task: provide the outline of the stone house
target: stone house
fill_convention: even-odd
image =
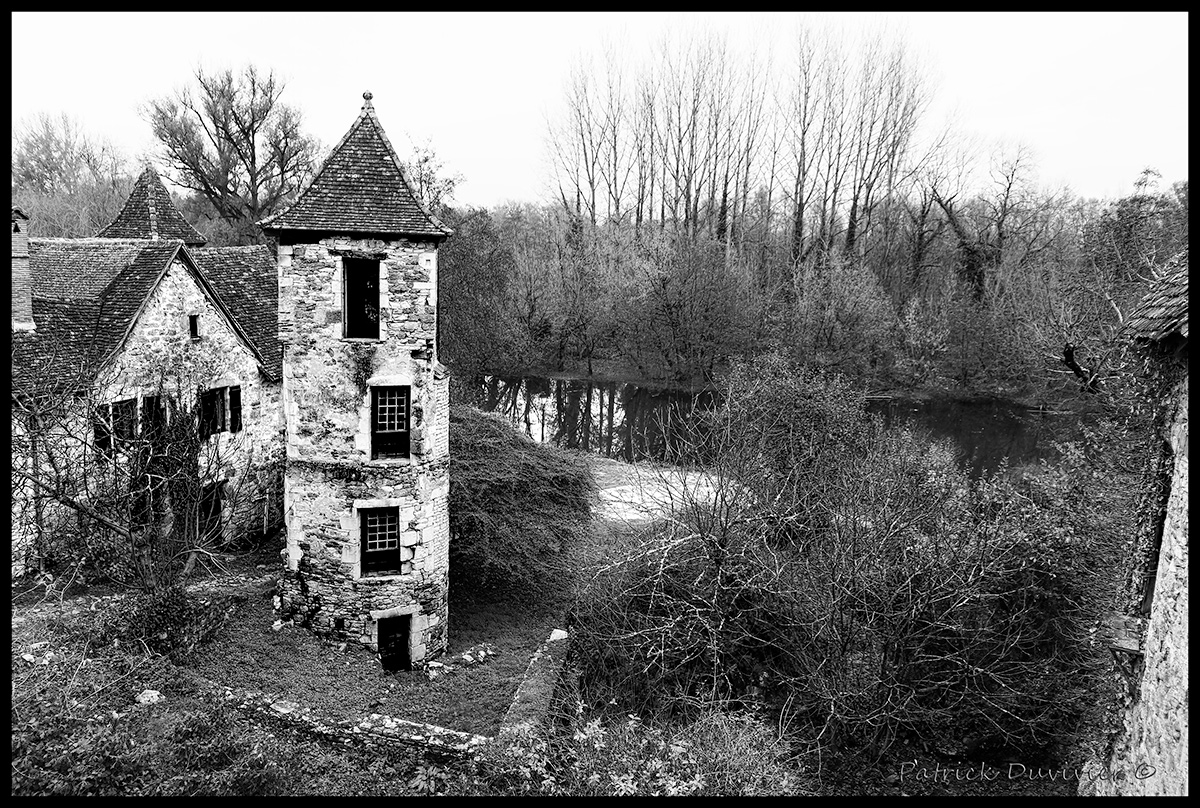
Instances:
[[[317,633],[363,643],[378,651],[388,669],[404,668],[443,652],[447,643],[449,426],[447,373],[436,357],[437,247],[451,233],[415,196],[366,92],[360,115],[289,209],[259,223],[278,243],[279,336],[283,344],[283,404],[286,415],[285,491],[288,569],[280,585],[281,610]]]
[[[1172,261],[1127,321],[1126,330],[1139,348],[1159,394],[1156,426],[1161,444],[1160,478],[1164,484],[1161,496],[1150,496],[1144,518],[1147,528],[1129,586],[1127,609],[1111,648],[1130,686],[1122,714],[1123,724],[1111,748],[1104,776],[1081,783],[1081,792],[1102,795],[1188,795],[1188,259],[1186,251]]]
[[[449,425],[448,375],[436,358],[437,249],[451,232],[420,203],[376,116],[369,92],[356,121],[288,209],[259,223],[275,247],[204,248],[204,239],[183,219],[152,169],[143,172],[118,218],[93,239],[27,239],[24,214],[13,208],[13,380],[14,468],[32,468],[46,447],[31,446],[26,403],[55,393],[91,399],[60,432],[79,437],[68,467],[90,469],[89,458],[140,437],[165,396],[198,408],[201,431],[216,460],[205,473],[214,494],[200,516],[218,514],[227,538],[286,523],[286,572],[280,584],[280,610],[315,632],[364,643],[379,652],[388,668],[406,668],[444,651],[447,642]],[[34,491],[25,483],[15,502],[14,575],[40,532],[52,529]]]
[[[281,353],[274,324],[276,289],[273,259],[267,247],[203,248],[205,239],[182,218],[152,168],[142,172],[117,219],[92,239],[29,238],[25,213],[13,207],[11,423],[13,438],[13,574],[18,576],[43,548],[39,539],[68,530],[77,511],[62,504],[63,494],[96,506],[119,525],[147,530],[153,520],[133,512],[152,508],[163,492],[148,473],[131,482],[130,459],[175,412],[195,412],[200,427],[198,511],[193,528],[217,542],[271,531],[282,522],[282,464]]]

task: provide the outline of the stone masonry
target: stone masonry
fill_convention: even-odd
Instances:
[[[267,532],[279,524],[283,505],[281,436],[283,424],[279,384],[266,379],[259,371],[257,360],[179,260],[175,261],[149,299],[114,366],[100,378],[100,400],[111,401],[156,393],[156,385],[164,383],[175,397],[194,396],[193,390],[240,385],[242,398],[242,428],[238,433],[219,432],[207,438],[200,455],[202,482],[224,481],[221,528],[226,541]],[[192,339],[189,334],[189,316],[199,316],[200,338]]]
[[[443,652],[447,643],[449,422],[448,379],[434,357],[436,242],[329,237],[316,243],[279,246],[280,334],[284,344],[284,402],[288,430],[285,486],[288,570],[281,586],[281,608],[316,632],[357,641],[378,650],[378,621],[389,616],[411,615],[409,656],[414,664]],[[343,258],[378,259],[380,270],[380,333],[378,341],[342,337]],[[409,458],[370,459],[371,386],[406,385],[411,389],[411,442]],[[404,571],[393,575],[364,575],[360,565],[360,509],[399,507]]]
[[[1168,422],[1168,437],[1173,452],[1174,466],[1159,558],[1154,598],[1143,646],[1145,663],[1138,691],[1124,713],[1124,726],[1109,757],[1107,776],[1094,779],[1096,795],[1187,795],[1188,789],[1188,395],[1186,376],[1174,393],[1175,410]]]

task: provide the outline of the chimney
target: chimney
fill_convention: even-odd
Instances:
[[[28,216],[15,206],[12,209],[12,331],[31,331],[35,329],[32,308],[32,295],[29,256],[28,229]]]

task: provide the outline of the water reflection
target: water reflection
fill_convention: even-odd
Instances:
[[[683,426],[695,411],[716,406],[714,390],[682,391],[648,387],[631,383],[562,378],[488,376],[483,393],[483,409],[506,415],[516,427],[536,440],[626,460],[662,459],[680,446]],[[960,463],[976,478],[999,467],[1006,456],[1012,466],[1055,457],[1054,443],[1072,435],[1078,422],[1074,415],[1031,410],[1006,401],[967,401],[951,399],[910,400],[898,398],[874,398],[868,401],[867,410],[880,415],[886,423],[922,428],[935,438],[948,438],[960,447]]]

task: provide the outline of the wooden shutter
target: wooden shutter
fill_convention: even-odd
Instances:
[[[242,427],[242,415],[241,392],[240,386],[233,386],[229,388],[229,431],[233,433],[241,431]]]

